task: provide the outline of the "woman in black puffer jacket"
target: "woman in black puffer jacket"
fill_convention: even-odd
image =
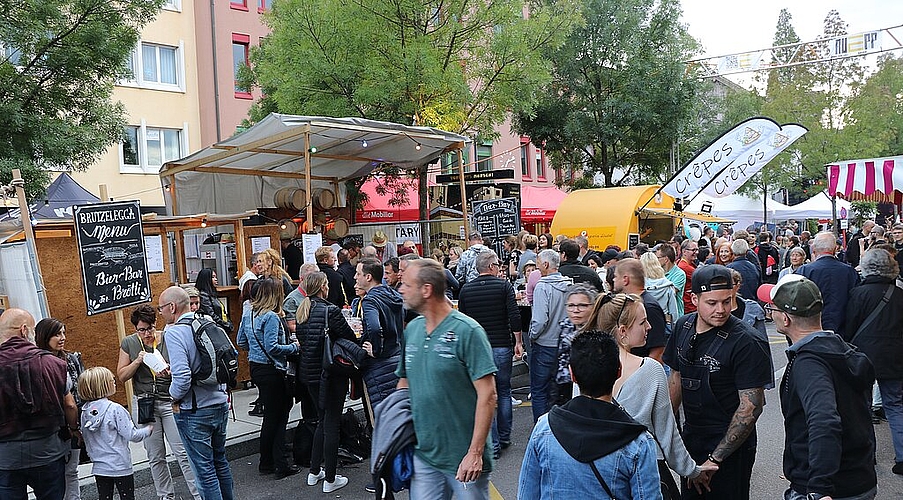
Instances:
[[[329,339],[333,341],[342,338],[355,341],[356,337],[338,307],[326,300],[329,289],[326,275],[321,272],[313,272],[304,279],[303,288],[306,296],[299,306],[296,315],[296,330],[301,345],[300,374],[318,408],[319,421],[314,434],[311,452],[311,464],[308,485],[314,485],[322,479],[326,480],[322,490],[327,493],[338,489],[347,484],[348,479],[336,474],[340,419],[349,385],[349,378],[325,372],[322,365],[323,350],[326,339],[325,332],[327,325]],[[325,462],[325,470],[320,469]]]

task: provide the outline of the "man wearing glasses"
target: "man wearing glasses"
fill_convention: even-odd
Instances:
[[[776,285],[761,285],[757,294],[772,315],[777,331],[787,336],[793,345],[786,350],[789,361],[780,386],[781,409],[785,419],[784,475],[791,483],[783,498],[787,500],[818,500],[831,497],[850,499],[867,500],[876,498],[875,437],[871,419],[871,388],[875,378],[874,367],[865,354],[850,346],[838,335],[822,328],[821,315],[824,305],[818,285],[802,276],[790,274],[779,280]]]
[[[513,417],[511,397],[511,384],[512,362],[514,357],[520,358],[523,352],[521,320],[513,286],[510,281],[498,277],[500,262],[498,257],[494,251],[489,250],[478,255],[475,262],[479,276],[462,287],[459,295],[458,310],[476,320],[486,332],[493,354],[495,365],[498,370],[495,380],[498,401],[498,405],[491,429],[494,457],[498,458],[502,449],[509,447]]]
[[[691,300],[698,310],[679,319],[665,349],[664,361],[672,370],[670,381],[672,404],[675,410],[683,403],[685,419],[682,435],[688,451],[696,462],[720,467],[711,479],[709,492],[692,480],[683,480],[683,498],[734,499],[748,499],[751,475],[756,451],[755,424],[764,406],[764,387],[773,381],[770,354],[757,340],[752,327],[730,314],[733,282],[730,270],[720,265],[709,265],[699,269],[693,274]]]
[[[169,393],[173,400],[174,418],[185,449],[196,475],[196,485],[202,499],[207,500],[217,499],[233,500],[233,479],[225,451],[226,429],[228,413],[228,400],[225,383],[214,386],[192,384],[192,373],[200,368],[200,360],[190,324],[177,324],[183,317],[192,318],[188,293],[180,287],[172,286],[162,292],[157,309],[167,325],[165,334],[170,358],[171,383]]]

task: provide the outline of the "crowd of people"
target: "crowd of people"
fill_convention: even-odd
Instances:
[[[254,254],[241,280],[242,316],[237,328],[228,319],[216,295],[216,274],[202,269],[193,287],[170,286],[157,299],[157,305],[139,305],[130,313],[134,333],[122,340],[115,374],[101,366],[86,369],[80,355],[66,350],[65,324],[49,317],[36,324],[30,313],[13,308],[0,315],[0,497],[23,499],[26,484],[38,498],[79,498],[76,469],[84,448],[91,460],[100,498],[134,498],[129,441],[143,441],[158,498],[174,498],[174,486],[166,460],[166,441],[194,499],[232,499],[232,476],[224,449],[228,414],[227,386],[196,383],[200,360],[192,319],[205,318],[226,332],[236,332],[237,346],[247,353],[251,380],[260,394],[252,414],[262,417],[258,471],[279,481],[307,469],[306,484],[329,494],[349,484],[337,473],[340,417],[348,397],[362,399],[369,424],[379,431],[399,418],[395,413],[398,398],[417,442],[388,458],[403,461],[412,498],[489,498],[489,478],[495,461],[511,446],[514,403],[511,384],[513,364],[526,355],[534,426],[520,471],[518,498],[600,497],[600,490],[612,498],[748,498],[756,458],[756,422],[765,404],[765,390],[776,386],[765,322],[787,337],[789,362],[778,387],[785,419],[784,473],[790,484],[785,499],[872,498],[876,495],[874,423],[886,419],[891,429],[896,462],[891,470],[903,475],[903,281],[900,280],[903,223],[887,232],[869,220],[840,253],[833,233],[780,234],[776,239],[767,230],[717,234],[708,227],[697,239],[679,236],[625,250],[613,245],[595,252],[586,239],[522,232],[504,239],[500,256],[478,232],[468,235],[467,249],[442,243],[423,257],[414,241],[393,245],[381,231],[364,247],[352,240],[315,250],[315,262],[283,267],[276,249]],[[31,408],[16,404],[10,381],[29,376],[44,381],[28,397]],[[110,400],[117,384],[133,381],[132,414]],[[302,419],[295,428],[291,455],[285,442],[289,411],[300,403]],[[384,492],[390,486],[376,469],[367,491]],[[333,349],[356,359],[352,368],[336,366]],[[392,399],[393,419],[376,410],[381,402]]]

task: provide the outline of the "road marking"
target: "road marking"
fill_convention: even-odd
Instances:
[[[505,500],[491,481],[489,483],[489,490],[490,495],[489,496],[490,500]]]

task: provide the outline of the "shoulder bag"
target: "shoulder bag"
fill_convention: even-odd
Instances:
[[[889,302],[896,284],[893,283],[888,286],[887,290],[883,296],[880,303],[875,307],[867,318],[861,324],[852,338],[849,343],[855,345],[857,337],[867,329],[877,318]]]
[[[251,319],[252,335],[265,356],[274,367],[278,370],[278,367],[275,362],[275,361],[266,350],[262,344],[262,343],[257,335],[256,329],[254,325],[254,318],[255,314],[252,310],[250,315]],[[284,380],[284,387],[287,395],[295,395],[295,381],[296,377],[293,375],[290,376],[287,371],[279,370],[282,372]],[[280,319],[280,328],[282,328],[282,323]]]

